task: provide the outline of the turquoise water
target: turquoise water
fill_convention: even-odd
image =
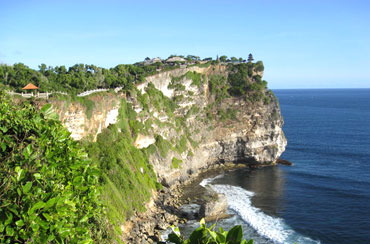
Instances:
[[[283,117],[285,121],[284,130],[288,141],[288,145],[282,157],[294,163],[293,167],[282,166],[266,168],[257,170],[241,170],[229,172],[214,179],[203,181],[203,184],[209,183],[215,190],[226,194],[229,202],[229,212],[236,215],[230,219],[219,221],[218,224],[228,227],[237,224],[243,225],[246,237],[254,238],[256,243],[321,243],[326,244],[343,243],[370,244],[370,89],[317,89],[313,90],[278,90],[274,91],[279,100]]]

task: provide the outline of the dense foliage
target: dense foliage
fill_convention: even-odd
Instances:
[[[260,91],[258,90],[264,91],[267,87],[267,82],[262,80],[260,75],[256,72],[263,72],[263,65],[261,61],[260,61],[256,63],[250,63],[233,65],[229,66],[230,73],[228,79],[230,86],[229,93],[234,96],[240,96],[246,94],[250,90]]]
[[[4,95],[0,94],[0,204],[0,237],[1,243],[90,243],[101,238],[99,231],[100,222],[99,218],[103,210],[99,200],[98,181],[98,171],[80,148],[78,144],[70,138],[70,134],[57,119],[57,115],[51,112],[50,105],[43,108],[40,113],[30,104],[15,105]]]
[[[69,93],[73,93],[100,88],[112,88],[124,86],[128,88],[135,83],[142,82],[145,76],[155,73],[160,63],[145,66],[129,65],[118,65],[113,68],[107,69],[91,65],[77,64],[67,69],[65,66],[48,67],[44,64],[40,65],[38,72],[21,63],[17,63],[12,66],[4,65],[0,65],[0,80],[3,84],[13,88],[17,91],[21,91],[24,86],[30,82],[41,88],[40,91],[65,91]]]
[[[117,124],[111,125],[99,134],[96,142],[87,143],[88,152],[91,159],[98,164],[102,174],[101,183],[103,188],[102,193],[102,199],[107,208],[107,215],[110,225],[107,226],[110,237],[119,242],[121,231],[119,227],[136,211],[144,211],[145,207],[144,203],[148,201],[151,196],[152,191],[160,187],[156,180],[156,176],[151,165],[148,158],[149,152],[144,150],[137,149],[134,145],[134,139],[140,128],[137,124],[136,114],[131,105],[122,100],[119,112],[119,120]]]
[[[185,239],[181,234],[178,228],[173,227],[173,232],[168,235],[167,242],[160,242],[163,244],[167,243],[184,244],[253,244],[253,240],[246,241],[243,237],[243,231],[240,225],[235,226],[228,231],[224,231],[220,226],[219,231],[214,230],[215,225],[207,227],[203,218],[200,222],[200,227],[193,231],[190,235],[188,239]]]

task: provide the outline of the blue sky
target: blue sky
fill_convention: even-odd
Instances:
[[[33,68],[42,63],[53,66],[62,65],[70,66],[77,63],[87,63],[109,68],[122,63],[132,63],[142,60],[148,56],[165,58],[172,54],[193,54],[203,57],[212,57],[223,54],[228,56],[245,57],[251,52],[257,60],[262,60],[265,65],[265,76],[270,88],[370,88],[370,1],[366,0],[319,0],[268,0],[240,1],[236,0],[160,1],[120,1],[116,0],[94,1],[72,1],[0,0],[0,63],[12,64],[21,62]]]

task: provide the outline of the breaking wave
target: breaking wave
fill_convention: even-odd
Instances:
[[[203,180],[200,185],[204,186],[208,185],[212,187],[212,189],[219,193],[225,194],[227,198],[229,208],[234,211],[251,227],[256,230],[258,234],[270,240],[274,243],[284,244],[287,243],[291,244],[296,242],[302,244],[316,244],[321,243],[301,235],[293,230],[286,224],[285,224],[283,219],[269,216],[256,207],[252,206],[251,199],[253,197],[254,193],[239,187],[228,185],[214,185],[210,184],[214,179],[222,177],[223,175]]]

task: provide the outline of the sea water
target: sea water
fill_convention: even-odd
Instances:
[[[282,157],[294,163],[293,167],[283,166],[273,167],[254,170],[235,170],[211,179],[202,180],[202,185],[210,185],[215,191],[225,194],[228,201],[230,214],[235,214],[232,218],[218,221],[217,224],[227,229],[234,225],[239,224],[243,226],[245,238],[253,238],[257,244],[268,243],[319,243],[326,244],[347,243],[366,244],[370,243],[370,89],[314,89],[310,90],[274,90],[275,94],[279,100],[282,113],[285,121],[284,130],[288,141],[288,145]],[[198,224],[190,224],[182,230],[188,232]]]

